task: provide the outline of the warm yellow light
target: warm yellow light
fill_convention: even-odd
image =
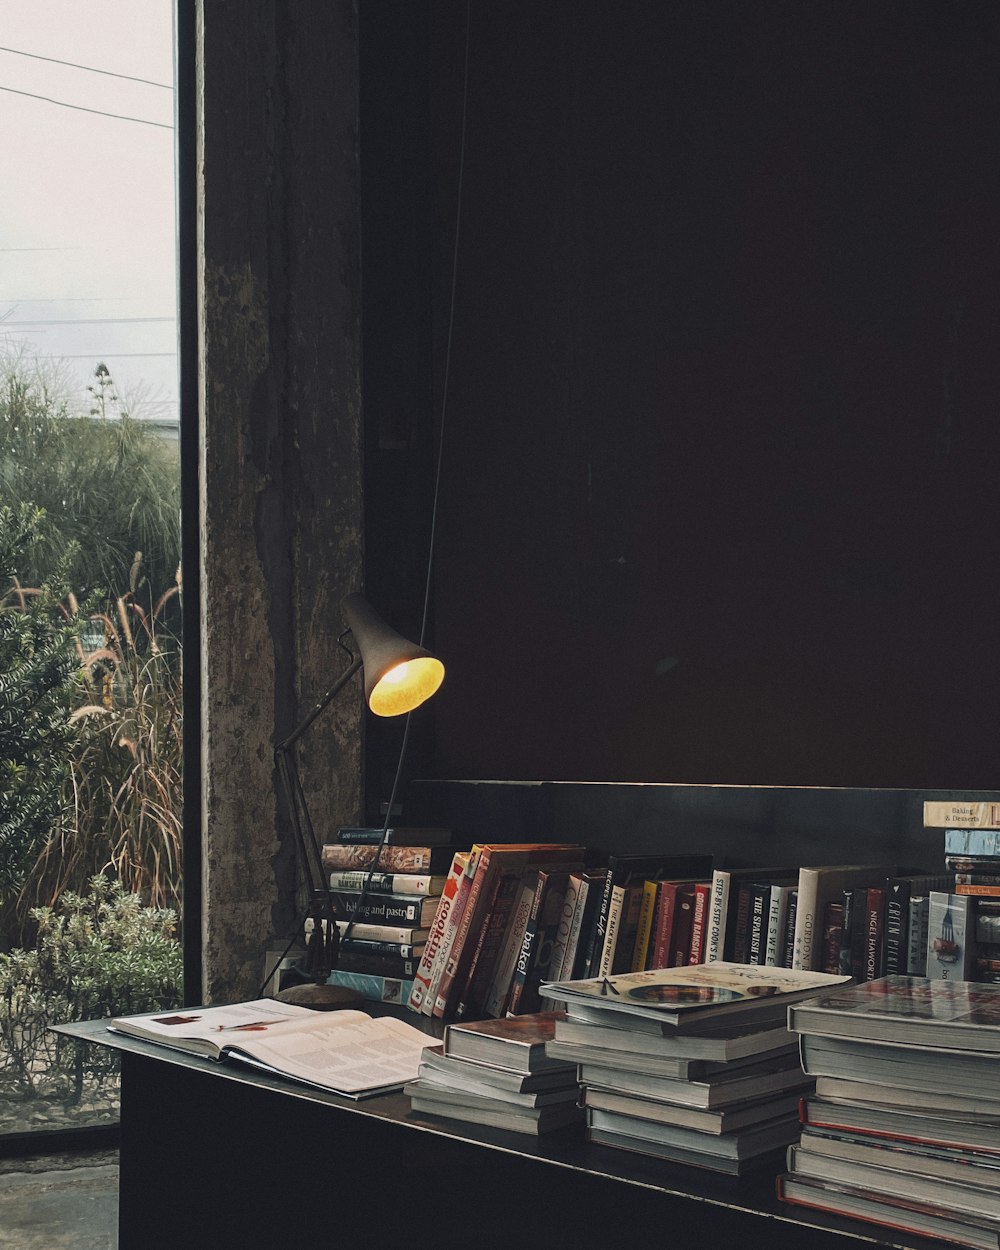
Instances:
[[[395,665],[380,677],[369,696],[369,707],[374,714],[385,717],[402,715],[416,708],[437,691],[444,679],[444,665],[431,655],[417,658]]]

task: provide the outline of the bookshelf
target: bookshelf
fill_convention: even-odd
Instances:
[[[774,1196],[772,1168],[736,1180],[586,1143],[580,1132],[569,1130],[541,1138],[414,1116],[404,1095],[390,1095],[357,1103],[243,1068],[219,1064],[108,1032],[104,1020],[58,1027],[63,1035],[114,1048],[122,1058],[119,1245],[169,1250],[179,1245],[211,1245],[219,1250],[268,1244],[309,1245],[326,1236],[355,1245],[460,1247],[594,1248],[646,1243],[653,1228],[673,1246],[738,1245],[747,1250],[844,1250],[865,1245],[930,1250],[934,1243],[783,1205]]]

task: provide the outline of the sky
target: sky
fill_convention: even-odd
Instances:
[[[21,351],[66,375],[70,398],[86,412],[89,401],[86,389],[98,361],[108,364],[120,394],[133,400],[135,415],[160,419],[177,419],[175,199],[172,0],[0,0],[0,297],[0,357]]]

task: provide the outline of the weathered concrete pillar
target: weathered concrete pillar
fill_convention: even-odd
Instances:
[[[198,0],[200,344],[203,716],[203,999],[252,997],[260,984],[266,939],[288,933],[295,917],[293,848],[276,787],[271,751],[343,669],[341,598],[361,584],[362,540],[357,22],[353,0]],[[343,696],[312,729],[300,750],[303,778],[318,831],[360,819],[360,700]]]

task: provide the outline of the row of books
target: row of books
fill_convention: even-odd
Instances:
[[[981,1250],[1000,1247],[1000,987],[963,981],[897,975],[839,990],[790,1008],[789,1025],[800,1038],[803,1071],[815,1079],[815,1090],[802,1100],[800,1139],[787,1150],[786,1169],[778,1178],[778,1194],[787,1202]]]
[[[479,844],[455,853],[408,1001],[413,1010],[445,1019],[474,1019],[536,1013],[545,1006],[539,986],[547,980],[576,978],[629,965],[638,929],[644,886],[711,872],[711,858],[703,855],[603,856],[599,867],[589,867],[596,855],[579,844],[527,843],[519,844]],[[647,932],[653,913],[651,904],[647,910]]]
[[[339,971],[412,983],[407,1001],[413,1010],[452,1020],[535,1012],[545,1005],[537,989],[542,982],[718,961],[843,973],[866,981],[890,973],[1000,977],[1000,940],[1000,924],[1000,872],[995,873],[997,897],[952,905],[948,921],[962,934],[960,967],[944,948],[940,925],[931,915],[931,895],[985,883],[956,881],[955,873],[932,873],[883,864],[732,868],[714,867],[710,857],[683,855],[605,855],[576,844],[531,843],[454,847],[446,830],[398,830],[380,847],[381,830],[340,830],[337,842],[324,847],[324,862],[344,936]]]

